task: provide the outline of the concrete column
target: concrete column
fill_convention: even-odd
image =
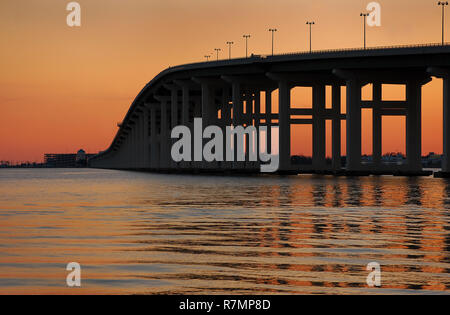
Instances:
[[[245,124],[248,126],[252,125],[253,121],[252,116],[253,118],[253,94],[252,90],[248,89],[245,93],[245,112],[246,110],[244,121],[245,119]],[[250,163],[250,152],[252,149],[249,144],[250,144],[250,136],[246,134],[244,139],[245,147],[245,156],[246,165],[247,167]]]
[[[382,91],[382,84],[376,81],[373,85],[373,108],[372,112],[373,124],[373,148],[372,150],[373,164],[375,168],[379,168],[381,164],[382,150],[382,117],[381,113]]]
[[[290,134],[290,92],[291,88],[289,87],[288,83],[284,81],[280,81],[279,84],[279,143],[280,165],[279,170],[284,171],[289,170],[291,165]]]
[[[222,111],[221,118],[223,122],[224,126],[231,125],[231,107],[229,103],[230,101],[229,89],[230,88],[226,87],[224,89],[223,87],[222,104]]]
[[[124,166],[126,168],[132,168],[132,162],[134,157],[133,146],[133,139],[132,128],[129,132],[127,139],[127,154],[128,156]]]
[[[332,128],[332,166],[333,170],[341,170],[341,85],[332,85],[332,109],[333,113]]]
[[[246,106],[245,123],[248,125],[252,124],[253,114],[253,91],[251,90],[247,90],[245,100],[246,98]]]
[[[241,87],[240,83],[236,82],[232,82],[232,92],[233,114],[233,126],[239,126],[243,120],[242,119],[243,111],[243,107]],[[237,136],[234,136],[233,142],[234,160],[231,166],[235,169],[240,167],[241,163],[237,161],[237,145],[238,141]]]
[[[214,124],[217,116],[215,113],[215,103],[213,97],[213,90],[211,86],[203,82],[202,87],[202,111],[203,125],[204,127],[210,125],[210,124]]]
[[[260,148],[260,141],[259,130],[261,115],[261,93],[258,89],[255,92],[255,97],[254,116],[253,114],[254,120],[254,124],[256,128],[257,132],[255,142],[255,147],[254,149],[257,156],[259,156]]]
[[[183,126],[188,126],[186,127],[190,128],[191,134],[191,148],[195,147],[194,146],[193,127],[189,120],[190,94],[190,90],[188,86],[183,84],[182,89],[182,113],[181,122]],[[191,162],[182,162],[181,165],[182,168],[188,168],[191,166]],[[191,156],[191,160],[193,158],[192,154]]]
[[[150,166],[150,144],[149,129],[150,125],[149,116],[149,110],[148,108],[144,106],[143,113],[143,124],[144,126],[143,131],[143,145],[144,155],[143,160],[144,158],[143,167],[144,169],[148,169]]]
[[[172,157],[171,156],[171,150],[172,146],[175,142],[175,140],[171,139],[171,130],[177,126],[178,124],[178,89],[176,88],[172,88],[171,91],[171,123],[170,130],[168,130],[168,135],[170,146],[168,147],[170,162],[170,167],[174,169],[177,168],[177,163],[173,161]]]
[[[141,152],[141,126],[140,115],[138,114],[137,113],[138,117],[136,117],[135,134],[135,150],[136,154],[135,163],[135,167],[136,169],[140,168]]]
[[[232,93],[233,113],[233,125],[236,126],[240,125],[242,117],[242,104],[241,91],[241,87],[239,83],[233,83],[232,86]]]
[[[271,153],[272,147],[272,129],[271,131],[272,123],[272,90],[267,90],[265,91],[265,95],[266,111],[265,109],[266,114],[267,134],[266,152]]]
[[[361,83],[355,79],[349,79],[346,84],[347,88],[347,114],[346,125],[347,133],[346,131],[347,143],[347,171],[357,171],[361,169],[361,95]]]
[[[214,125],[217,124],[217,113],[214,95],[214,88],[210,84],[206,83],[201,83],[202,93],[202,110],[203,126],[203,130],[210,125]],[[217,162],[208,162],[204,161],[200,164],[202,168],[213,168],[217,166]],[[203,140],[203,145],[204,145],[210,140]]]
[[[415,80],[410,80],[407,84],[406,90],[408,107],[407,111],[406,126],[406,151],[409,171],[418,171],[422,170],[421,159],[421,142],[422,138],[421,117],[421,90],[422,88],[421,83]]]
[[[142,127],[141,114],[138,114],[137,120],[136,137],[136,150],[137,154],[136,163],[136,168],[141,168],[142,158]]]
[[[128,166],[134,169],[136,165],[136,155],[137,157],[136,150],[136,131],[135,133],[136,124],[135,124],[131,126],[130,138],[131,142],[131,158],[128,164]]]
[[[227,126],[231,126],[232,123],[231,118],[231,107],[229,103],[230,101],[230,91],[229,87],[224,87],[222,91],[222,97],[221,116],[220,125],[222,129],[223,135],[226,136],[226,130]],[[224,162],[221,163],[223,169],[228,169],[232,167],[231,163],[226,162],[227,142],[225,138],[224,137],[223,145],[224,158]]]
[[[167,169],[169,165],[168,146],[168,126],[167,105],[167,101],[165,100],[161,100],[160,106],[161,110],[161,120],[160,143],[160,168]]]
[[[139,168],[142,169],[144,168],[145,160],[145,140],[146,138],[144,133],[145,131],[145,126],[146,126],[144,122],[145,110],[142,110],[139,116],[140,118],[140,125],[139,146],[140,150],[139,159]]]
[[[182,124],[185,126],[187,126],[189,122],[189,102],[190,94],[189,87],[185,86],[183,86],[182,91]]]
[[[200,99],[195,98],[194,101],[195,105],[194,106],[194,117],[197,118],[202,118],[202,103]]]
[[[178,90],[176,89],[172,89],[171,94],[171,128],[173,128],[177,126],[178,124]]]
[[[325,169],[326,165],[326,124],[323,115],[325,108],[326,87],[323,85],[317,85],[313,87],[313,165],[316,170],[321,170]]]
[[[449,96],[450,90],[450,78],[446,77],[443,81],[444,85],[443,86],[443,130],[444,133],[443,138],[443,154],[442,171],[446,173],[450,173],[450,94]]]
[[[151,134],[150,139],[151,146],[150,147],[150,166],[152,169],[156,169],[159,165],[158,161],[159,163],[158,145],[156,123],[156,107],[153,105],[151,105],[150,112],[150,130]]]

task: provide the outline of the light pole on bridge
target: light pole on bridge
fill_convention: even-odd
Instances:
[[[246,44],[246,58],[248,58],[248,39],[252,36],[250,35],[243,35],[243,38],[245,38]]]
[[[449,5],[448,1],[440,1],[439,0],[438,5],[442,6],[442,45],[446,44],[445,43],[445,7]]]
[[[315,25],[315,22],[313,21],[309,22],[309,21],[305,23],[308,25],[309,25],[310,37],[310,54],[312,51],[312,25]]]
[[[229,41],[228,40],[227,45],[229,45],[229,58],[231,61],[231,51],[232,45],[235,43],[231,41]]]
[[[272,57],[274,54],[274,33],[277,32],[277,29],[269,29],[269,32],[272,32]]]
[[[222,50],[219,48],[215,48],[214,50],[216,51],[217,58],[217,62],[219,59],[219,52]]]
[[[208,55],[205,55],[204,57],[206,58],[207,62],[208,62],[210,57],[212,56]]]
[[[369,15],[369,13],[361,13],[360,16],[363,17],[363,25],[364,31],[363,29],[364,35],[364,49],[366,49],[366,26],[367,18]]]

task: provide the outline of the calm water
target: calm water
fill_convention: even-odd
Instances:
[[[450,181],[430,178],[413,179],[388,177],[372,177],[356,179],[306,176],[292,177],[220,177],[163,175],[131,172],[96,170],[0,170],[0,293],[138,293],[219,294],[376,293],[450,293]],[[382,289],[369,289],[366,284],[366,265],[374,260],[382,265]],[[66,264],[73,261],[82,265],[82,289],[66,288]]]

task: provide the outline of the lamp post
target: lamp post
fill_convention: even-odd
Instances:
[[[222,50],[219,48],[215,48],[214,50],[216,51],[217,58],[217,62],[219,59],[219,52]]]
[[[229,45],[229,58],[231,61],[231,51],[232,45],[235,43],[231,41],[229,41],[228,40],[227,45]]]
[[[208,55],[205,55],[204,57],[206,58],[207,62],[208,62],[210,57],[212,56]]]
[[[246,58],[248,58],[248,39],[252,36],[250,35],[243,35],[243,38],[245,38],[246,44]]]
[[[445,7],[449,5],[448,1],[440,1],[439,0],[438,5],[442,6],[442,45],[444,45],[445,41]]]
[[[312,51],[312,25],[315,25],[315,22],[313,21],[309,22],[309,21],[305,23],[308,25],[309,25],[310,35],[310,54]]]
[[[277,29],[269,29],[269,32],[272,32],[272,57],[274,54],[274,33],[277,32]]]
[[[363,21],[364,35],[364,49],[366,49],[366,25],[367,17],[370,15],[367,13],[361,13],[360,16],[363,17]]]

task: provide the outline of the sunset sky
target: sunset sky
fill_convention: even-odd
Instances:
[[[134,98],[146,83],[162,70],[170,66],[204,60],[204,55],[213,53],[214,48],[222,48],[225,57],[226,41],[234,41],[233,56],[245,56],[245,44],[242,34],[252,34],[249,44],[250,53],[269,54],[271,47],[270,27],[276,27],[275,53],[307,50],[309,43],[307,20],[314,20],[316,24],[313,29],[313,49],[336,49],[362,46],[362,21],[360,15],[370,0],[323,0],[317,1],[295,0],[240,0],[79,0],[82,10],[82,27],[69,28],[66,23],[68,0],[2,0],[0,6],[0,160],[25,161],[41,161],[44,153],[55,152],[59,153],[74,152],[81,148],[94,153],[108,148],[117,130],[117,122],[122,120]],[[437,42],[441,41],[441,10],[436,0],[379,0],[382,7],[382,27],[368,28],[368,46],[402,45]],[[423,154],[431,151],[442,152],[442,82],[434,80],[423,89]],[[395,118],[384,120],[383,151],[404,151],[404,119]],[[310,144],[293,143],[293,154],[310,154]],[[371,141],[366,124],[364,131],[363,153],[371,153]],[[303,97],[294,95],[294,102],[304,102]],[[395,97],[394,91],[389,90],[387,96]],[[445,28],[450,36],[450,21]]]

